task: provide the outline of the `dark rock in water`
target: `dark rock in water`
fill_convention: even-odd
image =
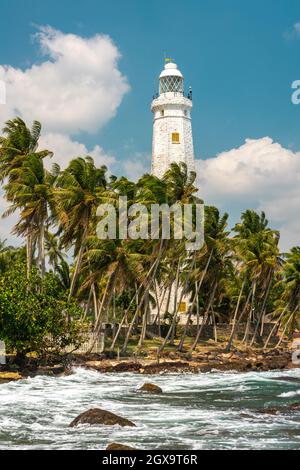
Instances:
[[[50,366],[40,367],[34,372],[33,376],[56,376],[67,375],[71,374],[71,370],[62,365],[53,365],[55,366]],[[33,374],[28,374],[31,375]]]
[[[138,390],[141,392],[153,394],[159,394],[163,393],[162,389],[158,386],[154,384],[150,383],[146,383]]]
[[[239,416],[243,419],[254,419],[252,418],[254,417],[249,414],[245,413],[241,413]]]
[[[300,403],[293,403],[295,404],[290,404],[286,406],[282,407],[275,408],[271,407],[272,408],[267,408],[256,410],[257,413],[264,414],[274,415],[283,414],[293,411],[300,411]]]
[[[264,409],[256,410],[257,413],[271,415],[277,415],[281,413],[282,411],[282,409],[280,408],[266,408]]]
[[[295,403],[293,404],[288,406],[288,411],[297,411],[299,410],[300,412],[300,403]]]
[[[125,450],[131,451],[138,450],[129,446],[124,445],[116,443],[112,443],[105,449],[108,451]]]
[[[124,418],[118,416],[110,412],[104,410],[98,409],[91,409],[87,411],[82,413],[78,417],[73,420],[69,426],[73,427],[77,426],[81,424],[98,425],[102,425],[111,426],[118,425],[123,427],[128,426],[135,427],[135,424],[128,420]]]
[[[273,378],[272,379],[272,380],[277,381],[282,381],[296,383],[300,383],[300,378],[292,377],[275,377]]]

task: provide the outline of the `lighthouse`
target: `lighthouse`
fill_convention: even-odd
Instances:
[[[192,93],[191,89],[186,97],[184,90],[184,78],[182,74],[175,63],[171,61],[165,64],[164,70],[161,73],[159,79],[159,93],[153,98],[151,109],[154,115],[153,130],[152,159],[152,174],[161,178],[173,162],[178,164],[184,162],[187,166],[189,171],[194,171],[195,167],[194,160],[194,148],[193,143],[191,114],[192,108]]]

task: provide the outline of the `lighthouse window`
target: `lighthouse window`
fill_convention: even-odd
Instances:
[[[175,144],[180,143],[180,137],[179,133],[172,133],[172,144],[173,142]]]
[[[160,79],[160,93],[166,93],[170,92],[177,93],[183,93],[183,81],[182,77],[172,76],[168,76]]]

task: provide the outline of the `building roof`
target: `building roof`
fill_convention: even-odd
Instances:
[[[182,78],[183,78],[183,76],[179,69],[178,70],[177,64],[173,63],[174,62],[170,62],[165,65],[164,69],[161,73],[159,78],[162,78],[172,76],[176,76]]]

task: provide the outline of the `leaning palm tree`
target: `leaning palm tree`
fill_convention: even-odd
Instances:
[[[284,331],[288,330],[290,335],[292,334],[299,325],[300,315],[300,247],[293,247],[290,252],[284,255],[284,263],[280,274],[281,278],[278,284],[279,289],[283,292],[277,304],[277,308],[275,313],[278,317],[276,324],[279,328],[280,323],[285,326]]]
[[[6,178],[11,179],[11,171],[17,168],[20,168],[28,155],[37,154],[41,159],[53,155],[48,150],[38,151],[38,146],[41,133],[41,125],[38,121],[34,121],[31,129],[28,128],[23,120],[19,117],[15,118],[15,119],[7,121],[3,130],[3,136],[0,137],[0,181],[2,181]]]
[[[15,168],[10,172],[11,178],[9,182],[5,185],[6,195],[7,199],[12,202],[9,208],[4,214],[4,217],[18,210],[20,214],[19,220],[12,232],[19,236],[26,236],[37,242],[38,250],[38,266],[43,277],[45,273],[45,234],[47,229],[48,217],[48,204],[52,196],[52,188],[55,177],[45,169],[43,160],[38,154],[31,154],[26,157],[21,167]]]
[[[31,212],[32,208],[29,209],[22,205],[25,200],[28,207],[28,199],[33,198],[32,186],[35,182],[37,190],[40,179],[45,175],[39,175],[35,170],[43,172],[42,165],[43,158],[53,155],[48,150],[38,151],[39,140],[41,133],[41,124],[35,120],[30,130],[22,119],[18,117],[7,122],[3,130],[3,135],[0,139],[0,181],[6,181],[5,189],[8,202],[12,203],[10,208],[7,214],[19,209],[23,210],[23,220],[21,225],[16,229],[16,233],[26,237],[27,255],[27,272],[29,273],[31,268],[34,248],[36,231],[39,226],[41,227],[39,231],[40,236],[39,240],[40,250],[39,256],[42,270],[44,270],[43,265],[43,250],[42,245],[45,216],[45,211],[40,208],[39,212],[42,219],[36,220],[34,225],[30,214],[26,215],[27,211]],[[21,186],[26,186],[26,184],[30,186],[30,195],[26,196],[24,190],[22,196],[16,192],[21,191]],[[34,182],[30,182],[30,171],[34,172]],[[26,181],[17,181],[22,174]],[[28,223],[30,218],[33,223]]]
[[[245,315],[248,315],[245,337],[247,341],[249,334],[250,324],[253,320],[255,325],[255,329],[252,339],[251,346],[257,337],[261,338],[264,328],[264,324],[267,311],[267,304],[274,281],[274,274],[280,267],[280,255],[278,246],[279,242],[279,233],[268,227],[268,222],[264,213],[258,214],[254,211],[249,210],[242,214],[242,221],[233,228],[236,234],[233,240],[234,257],[237,264],[237,271],[242,280],[241,287],[241,292],[237,304],[234,316],[231,335],[227,347],[227,351],[231,348],[236,330]],[[243,294],[245,303],[241,302]]]
[[[93,229],[93,223],[96,213],[97,208],[107,184],[105,176],[107,170],[106,167],[96,168],[94,161],[91,157],[73,159],[69,165],[56,180],[54,192],[55,206],[54,217],[60,226],[61,234],[61,243],[63,248],[68,249],[74,246],[74,256],[76,260],[70,288],[69,297],[73,296],[80,271],[82,260],[86,247],[86,241],[89,234]]]

